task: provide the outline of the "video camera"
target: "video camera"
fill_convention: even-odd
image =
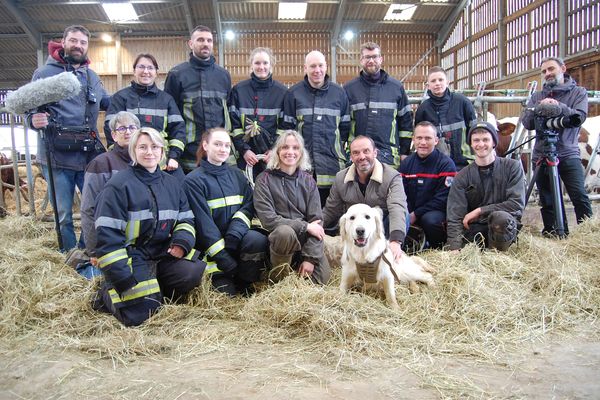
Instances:
[[[536,118],[536,131],[548,129],[551,130],[580,127],[582,125],[583,121],[579,114],[565,115],[564,116],[562,108],[558,105],[550,104],[537,104],[533,110]]]

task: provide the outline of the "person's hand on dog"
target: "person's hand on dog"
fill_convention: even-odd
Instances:
[[[312,222],[311,222],[307,225],[307,229],[306,229],[309,234],[315,237],[320,241],[322,241],[324,237],[325,233],[323,228],[320,224],[322,220],[316,220]]]
[[[402,258],[403,253],[400,242],[396,241],[390,241],[390,249],[394,258],[396,262],[400,261],[401,256]]]
[[[299,275],[304,278],[307,278],[311,276],[314,270],[314,264],[308,261],[303,261],[300,265],[298,271]]]
[[[469,224],[472,222],[477,220],[481,214],[481,208],[479,207],[466,214],[463,220],[463,225],[465,229],[469,229]]]

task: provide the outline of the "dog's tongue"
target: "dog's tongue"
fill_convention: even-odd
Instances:
[[[354,240],[357,245],[364,246],[366,243],[366,239],[364,238],[358,238]]]

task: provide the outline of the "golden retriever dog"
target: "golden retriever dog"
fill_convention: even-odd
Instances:
[[[384,235],[383,218],[383,211],[379,208],[373,208],[364,204],[357,204],[350,207],[340,220],[340,233],[344,246],[341,262],[342,270],[340,289],[344,294],[354,285],[361,282],[365,284],[366,289],[373,288],[384,291],[387,304],[394,309],[398,307],[395,292],[395,282],[408,283],[411,292],[418,291],[417,281],[434,287],[434,281],[432,275],[433,270],[426,261],[418,257],[410,257],[404,253],[398,263],[394,259],[388,243]]]

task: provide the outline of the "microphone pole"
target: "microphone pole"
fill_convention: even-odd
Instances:
[[[43,143],[44,143],[47,166],[48,176],[48,194],[50,198],[52,205],[54,217],[55,227],[59,249],[59,250],[63,250],[63,243],[62,236],[60,228],[60,224],[58,211],[58,207],[55,189],[55,185],[53,173],[52,161],[50,147],[50,142],[47,138],[46,127],[42,127],[44,128],[39,129],[39,133]],[[40,112],[46,112],[49,110],[40,110]]]

